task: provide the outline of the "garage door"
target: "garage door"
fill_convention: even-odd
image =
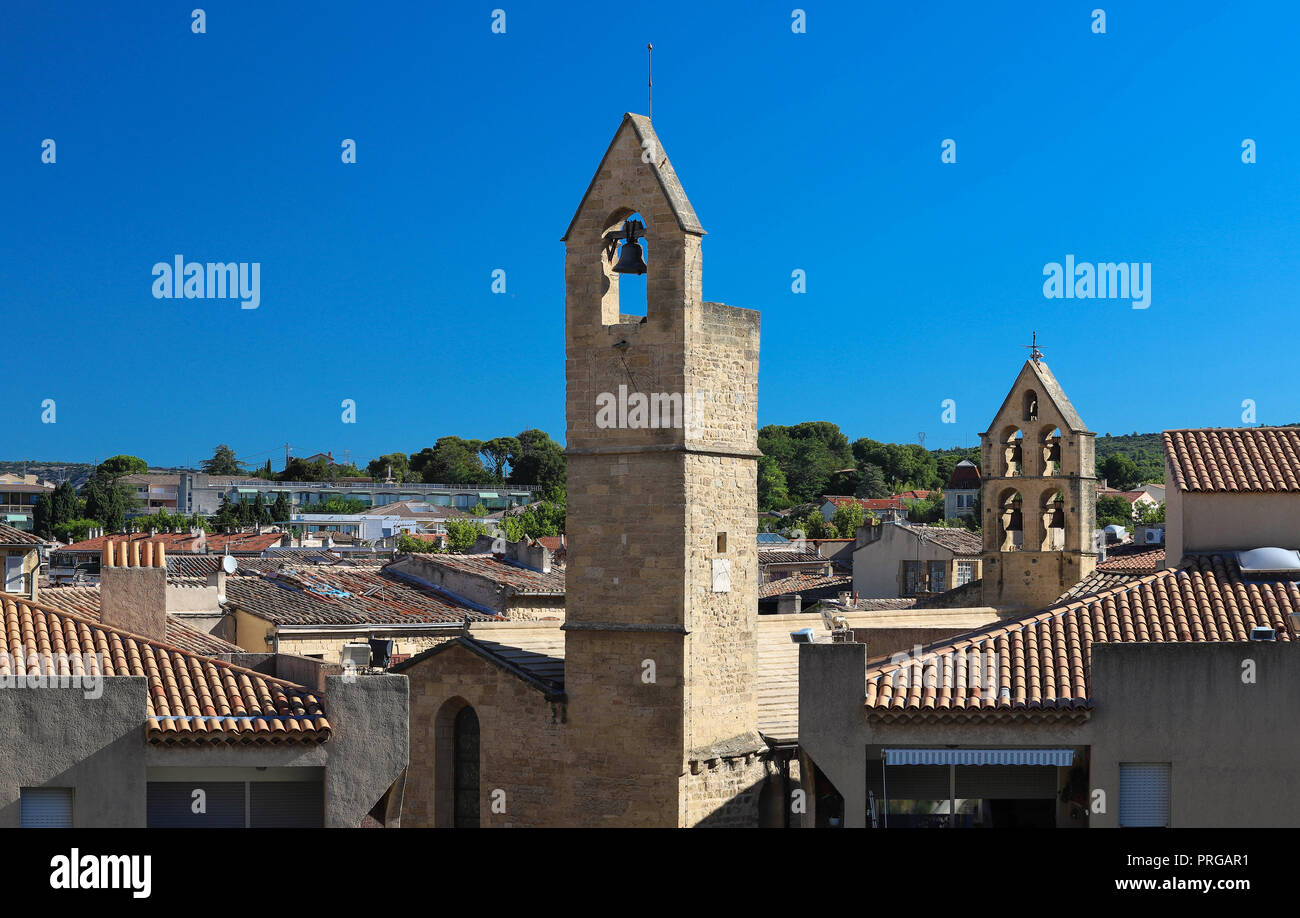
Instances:
[[[223,828],[264,827],[319,828],[324,826],[323,784],[319,781],[181,782],[149,782],[147,789],[147,823],[148,827]]]

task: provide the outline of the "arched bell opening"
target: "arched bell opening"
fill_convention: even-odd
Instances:
[[[1002,449],[1001,476],[1006,477],[1016,477],[1024,474],[1023,432],[1018,427],[1008,427],[1003,431],[1002,440]]]
[[[647,290],[647,276],[649,261],[649,247],[646,222],[639,213],[622,208],[612,214],[602,238],[604,247],[603,264],[608,285],[606,297],[613,296],[620,317],[646,317],[648,313]]]
[[[1040,503],[1043,536],[1040,551],[1058,551],[1064,548],[1066,531],[1065,498],[1059,490],[1053,490],[1044,494]]]
[[[999,551],[1021,551],[1024,543],[1024,519],[1021,494],[1013,489],[1005,490],[999,501],[998,512]]]
[[[1062,453],[1061,448],[1061,432],[1059,428],[1045,428],[1040,440],[1040,449],[1042,460],[1043,477],[1053,477],[1060,474]]]
[[[1030,389],[1025,392],[1023,398],[1023,421],[1038,421],[1039,407],[1038,396],[1035,390]]]

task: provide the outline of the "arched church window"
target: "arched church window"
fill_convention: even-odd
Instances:
[[[479,790],[480,736],[479,720],[473,708],[467,705],[456,714],[454,723],[453,748],[453,795],[454,827],[459,828],[476,828],[480,826],[479,806],[480,801]]]

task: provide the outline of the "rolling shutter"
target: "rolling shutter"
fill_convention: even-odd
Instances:
[[[183,782],[149,782],[147,786],[147,828],[241,828],[245,826],[245,782]],[[193,812],[201,798],[204,813]],[[200,799],[195,796],[196,789],[204,793]]]
[[[251,782],[251,828],[322,828],[324,824],[324,795],[322,782],[281,782]]]
[[[73,788],[21,788],[20,826],[26,828],[73,828]]]
[[[1170,765],[1166,763],[1121,763],[1119,787],[1119,826],[1124,827],[1167,827],[1169,823],[1170,795]]]

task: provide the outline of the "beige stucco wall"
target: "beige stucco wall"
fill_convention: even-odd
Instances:
[[[1090,827],[1117,826],[1119,807],[1118,769],[1121,763],[1168,763],[1171,767],[1171,825],[1177,827],[1300,826],[1300,798],[1285,791],[1300,760],[1300,739],[1293,728],[1293,703],[1300,694],[1299,646],[1289,643],[1157,643],[1095,644],[1092,651],[1092,716],[1082,723],[1033,721],[982,723],[883,723],[868,720],[863,703],[863,645],[805,645],[800,648],[800,743],[806,754],[826,774],[845,799],[845,824],[858,827],[866,823],[866,762],[883,747],[1072,748],[1088,752],[1090,791],[1101,790],[1105,809],[1088,817]],[[1249,660],[1253,681],[1243,680]]]
[[[1300,493],[1181,493],[1173,489],[1179,496],[1167,506],[1167,538],[1168,556],[1172,559],[1187,553],[1228,550],[1244,550],[1269,546],[1300,549]],[[1175,501],[1178,505],[1178,525],[1174,526],[1171,509]]]
[[[919,538],[904,527],[894,524],[881,524],[881,536],[874,541],[858,545],[853,554],[853,589],[862,598],[890,598],[904,596],[903,561],[945,561],[946,590],[955,585],[957,557],[951,551],[927,539]],[[976,556],[960,558],[975,563],[975,572],[972,579],[981,577],[981,560]]]

